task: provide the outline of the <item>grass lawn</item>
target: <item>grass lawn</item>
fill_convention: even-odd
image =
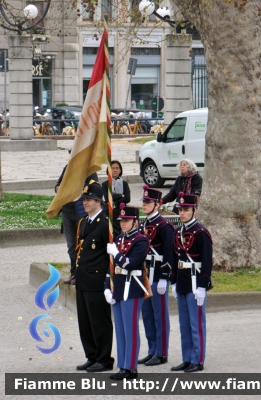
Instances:
[[[61,223],[61,216],[59,215],[51,219],[46,219],[45,213],[53,197],[44,196],[30,195],[8,193],[4,193],[4,198],[0,200],[0,229],[10,229],[33,228],[39,228],[60,227]]]
[[[61,214],[53,218],[49,219],[46,219],[45,212],[50,204],[53,197],[36,195],[8,193],[4,193],[4,199],[0,199],[0,229],[10,229],[33,228],[39,228],[60,227],[61,223]],[[140,208],[140,215],[144,215],[141,210]]]
[[[149,141],[157,139],[156,138],[156,136],[154,135],[149,137],[136,138],[132,140],[131,139],[131,143],[134,143],[143,144]]]
[[[214,288],[209,293],[228,292],[242,292],[261,291],[261,267],[256,268],[248,269],[244,269],[234,272],[227,272],[213,271],[212,275],[214,283]],[[52,265],[60,271],[64,272],[66,275],[70,275],[70,265],[68,264],[54,262],[50,262],[51,266]],[[171,293],[171,286],[170,291]]]

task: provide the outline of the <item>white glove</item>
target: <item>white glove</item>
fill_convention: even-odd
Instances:
[[[108,243],[107,246],[107,253],[113,256],[114,258],[119,252],[115,243]]]
[[[113,296],[111,290],[109,289],[105,289],[104,294],[107,302],[112,305],[116,303],[116,301],[111,297]]]
[[[173,295],[176,300],[177,298],[176,284],[173,284],[172,287],[172,295]]]
[[[157,290],[158,294],[163,295],[165,294],[167,286],[167,280],[163,279],[160,279],[157,286]]]
[[[199,287],[196,289],[195,296],[196,301],[197,299],[197,304],[198,306],[202,306],[203,305],[206,294],[206,289],[201,287]]]

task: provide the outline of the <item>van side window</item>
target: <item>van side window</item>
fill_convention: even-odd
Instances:
[[[181,119],[176,119],[174,123],[170,129],[167,134],[166,141],[166,142],[179,141],[184,140],[185,130],[187,118],[179,118]]]

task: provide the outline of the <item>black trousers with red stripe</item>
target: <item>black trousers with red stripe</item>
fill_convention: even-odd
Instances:
[[[115,359],[111,357],[113,334],[113,329],[111,317],[111,307],[106,301],[103,291],[95,292],[76,290],[76,297],[78,320],[80,336],[86,358],[91,361],[99,363],[108,368],[112,368]]]

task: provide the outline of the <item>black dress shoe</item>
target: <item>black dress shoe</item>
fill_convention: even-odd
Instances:
[[[67,285],[74,284],[75,284],[75,277],[74,275],[71,275],[68,279],[64,281],[64,284],[69,284]],[[72,283],[73,281],[74,283]]]
[[[78,370],[85,370],[89,367],[95,364],[95,361],[93,361],[87,360],[87,362],[81,365],[79,365],[75,368]]]
[[[154,357],[152,355],[148,355],[142,359],[138,360],[138,364],[144,364],[148,361]]]
[[[186,369],[190,364],[190,362],[184,362],[180,364],[180,365],[172,367],[170,370],[173,371],[181,371]]]
[[[137,370],[129,370],[121,368],[119,372],[115,374],[111,375],[110,374],[110,379],[115,380],[123,380],[124,378],[127,379],[136,379],[138,377],[138,373]]]
[[[202,371],[204,368],[203,362],[202,364],[195,364],[191,363],[184,371],[185,372],[191,372],[189,373],[193,372]]]
[[[113,366],[109,367],[105,367],[105,366],[97,362],[96,363],[87,368],[87,372],[99,372],[108,371],[113,369]]]
[[[150,360],[145,363],[145,366],[153,366],[163,364],[167,362],[168,360],[166,356],[162,357],[153,356]]]

